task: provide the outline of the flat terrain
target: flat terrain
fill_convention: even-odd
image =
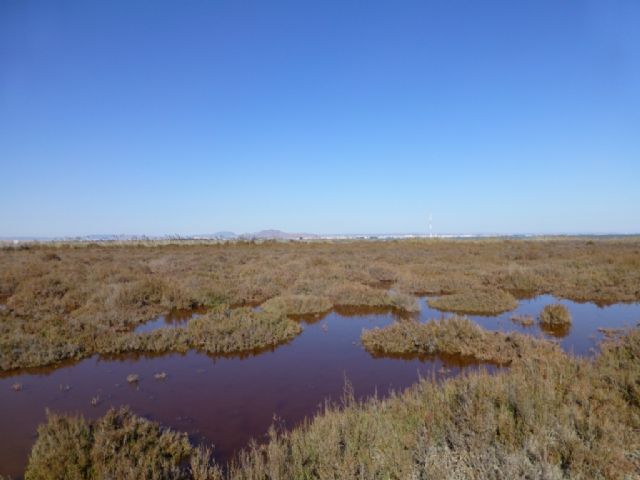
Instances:
[[[187,245],[71,245],[6,248],[0,251],[0,295],[4,300],[1,314],[0,369],[6,370],[52,364],[67,359],[78,359],[97,353],[184,350],[197,347],[209,352],[234,352],[274,345],[292,338],[300,331],[285,315],[321,312],[335,306],[386,306],[410,312],[417,309],[415,295],[448,294],[435,301],[456,312],[493,313],[514,308],[516,297],[548,293],[578,301],[593,301],[601,304],[640,301],[640,239],[618,240],[533,240],[338,242]],[[209,307],[212,311],[186,332],[160,332],[147,336],[133,335],[135,326],[173,308]],[[235,307],[266,302],[261,312]]]
[[[362,333],[361,343],[373,356],[455,356],[503,366],[499,371],[472,370],[456,378],[439,381],[422,380],[407,391],[384,399],[357,400],[347,391],[343,406],[329,406],[314,419],[292,430],[274,429],[265,443],[248,446],[223,469],[204,448],[191,445],[185,437],[136,416],[137,411],[114,410],[98,421],[52,415],[41,429],[27,469],[27,478],[248,478],[563,478],[622,478],[640,474],[640,352],[637,327],[611,334],[599,357],[579,358],[567,354],[553,341],[526,334],[525,325],[515,333],[491,331],[460,315],[437,321],[417,320],[426,295],[430,306],[461,315],[496,315],[515,309],[519,299],[544,295],[605,305],[640,302],[640,238],[601,239],[568,238],[524,240],[448,240],[199,244],[43,245],[4,248],[0,252],[0,368],[9,379],[27,367],[53,366],[65,361],[100,355],[199,351],[211,355],[245,354],[279,346],[301,335],[301,318],[319,317],[334,309],[380,308],[393,312],[397,321]],[[150,320],[181,308],[201,312],[181,328],[141,329]],[[570,327],[581,331],[579,316]]]

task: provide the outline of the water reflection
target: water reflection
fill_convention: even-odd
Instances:
[[[640,303],[600,305],[589,302],[581,303],[555,297],[551,295],[541,295],[536,297],[520,300],[516,309],[496,316],[472,315],[468,316],[485,329],[509,332],[516,332],[558,340],[565,351],[580,355],[591,355],[605,336],[599,329],[613,328],[617,329],[635,327],[640,321]],[[538,318],[545,305],[559,303],[565,306],[571,312],[572,324],[568,327],[557,329],[542,328]],[[421,300],[420,320],[425,321],[432,318],[439,318],[443,315],[449,315],[428,306],[427,297]],[[527,326],[511,320],[515,316],[521,317],[530,316],[534,321],[533,325]]]
[[[173,309],[168,313],[146,322],[139,325],[134,329],[135,333],[144,333],[163,328],[177,328],[183,326],[191,319],[204,314],[207,310],[205,307],[199,306],[191,309]]]

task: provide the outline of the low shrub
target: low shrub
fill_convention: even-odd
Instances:
[[[509,364],[523,358],[537,358],[559,354],[560,348],[553,343],[516,333],[491,332],[484,329],[465,317],[453,317],[424,323],[414,321],[398,321],[386,327],[362,331],[361,342],[369,352],[376,354],[452,355],[473,359],[477,361],[501,364]]]
[[[539,317],[539,321],[543,326],[554,327],[563,327],[571,324],[571,315],[567,307],[561,304],[552,304],[544,307]]]
[[[468,314],[480,314],[493,315],[512,310],[517,307],[517,301],[510,293],[497,289],[477,289],[471,291],[443,296],[429,299],[429,306],[436,309],[450,312]]]
[[[333,306],[329,298],[312,295],[299,294],[297,295],[284,295],[275,297],[262,304],[262,308],[268,312],[282,313],[288,315],[302,315],[327,312]]]
[[[179,351],[188,345],[183,332],[140,337],[129,334],[137,325],[174,308],[227,305],[255,305],[277,297],[310,296],[302,301],[285,302],[277,308],[286,312],[319,310],[326,305],[380,307],[412,312],[419,307],[413,295],[426,294],[445,295],[429,302],[434,307],[461,313],[495,314],[513,308],[515,300],[508,292],[528,295],[542,292],[578,301],[593,301],[601,304],[640,301],[640,242],[637,237],[592,240],[588,245],[583,239],[481,240],[328,241],[279,243],[232,242],[223,244],[207,242],[127,242],[101,245],[80,243],[0,245],[0,335],[0,370],[47,365],[66,359],[78,359],[102,351],[150,348],[154,351]]]
[[[133,415],[127,408],[109,410],[102,418],[94,422],[88,422],[80,416],[64,416],[48,413],[47,422],[38,428],[38,437],[30,455],[25,475],[25,480],[96,479],[175,479],[186,478],[182,464],[191,456],[193,449],[185,433],[178,433],[162,428],[158,424]]]

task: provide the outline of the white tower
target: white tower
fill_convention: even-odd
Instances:
[[[432,238],[432,215],[430,212],[429,217],[429,238]]]

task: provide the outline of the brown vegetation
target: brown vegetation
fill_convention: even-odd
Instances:
[[[120,479],[155,479],[182,478],[182,463],[190,457],[192,450],[187,435],[160,428],[158,424],[133,415],[127,408],[117,410],[111,409],[99,421],[88,423],[81,417],[49,414],[47,423],[38,428],[38,439],[32,450],[25,476],[26,480],[95,479],[115,478]]]
[[[236,352],[240,349],[269,346],[292,337],[298,329],[278,316],[282,314],[323,309],[333,306],[389,307],[405,311],[417,310],[416,294],[447,294],[434,305],[461,311],[479,310],[490,313],[507,309],[515,302],[510,295],[553,294],[575,300],[603,302],[640,301],[640,239],[586,240],[576,239],[548,240],[429,240],[374,242],[249,243],[209,244],[160,244],[86,245],[82,244],[32,245],[0,248],[0,294],[7,306],[0,310],[0,370],[49,364],[99,353],[138,350],[162,351],[201,348],[214,352]],[[223,330],[206,323],[199,325],[202,334],[225,335],[228,327],[241,327],[241,317],[257,323],[260,332],[267,332],[263,342],[255,335],[238,343],[193,337],[193,329],[137,335],[131,332],[139,324],[172,309],[200,306],[223,310],[229,305],[254,305],[272,300],[268,317],[256,317],[242,309]]]
[[[424,379],[403,393],[384,399],[373,398],[359,404],[347,393],[342,407],[328,405],[313,419],[291,431],[271,430],[266,444],[252,444],[224,471],[210,460],[210,450],[190,446],[183,435],[164,430],[152,423],[135,417],[125,410],[111,412],[93,424],[74,417],[50,416],[47,424],[41,427],[27,468],[27,479],[78,478],[186,478],[216,480],[224,478],[236,480],[307,478],[328,479],[345,478],[475,478],[479,479],[544,478],[636,478],[640,472],[640,329],[635,329],[626,336],[603,345],[601,355],[593,361],[559,354],[523,358],[497,373],[475,372],[439,383]]]
[[[436,309],[450,312],[466,314],[476,314],[493,315],[512,310],[517,307],[517,301],[515,297],[507,292],[497,289],[477,289],[456,294],[446,295],[428,300],[429,306]]]
[[[97,353],[104,354],[117,354],[135,352],[185,352],[190,349],[194,349],[213,354],[235,354],[278,345],[292,339],[302,331],[299,324],[283,315],[266,312],[256,312],[248,308],[231,309],[227,308],[215,308],[208,313],[190,320],[185,328],[160,329],[144,333],[112,331],[97,327],[94,332],[85,332],[72,339],[49,342],[37,336],[19,335],[1,339],[3,354],[0,358],[0,366],[4,369],[35,366],[51,363],[67,358],[80,359]]]
[[[383,328],[376,328],[364,331],[361,338],[363,346],[371,353],[380,354],[404,355],[408,354],[427,355],[445,354],[472,359],[478,361],[506,365],[523,358],[550,358],[560,354],[560,348],[548,341],[538,340],[526,335],[515,333],[489,332],[465,317],[452,317],[447,319],[435,320],[424,323],[413,321],[400,321]]]
[[[571,324],[571,315],[568,309],[563,304],[552,304],[544,306],[539,318],[541,324],[550,327],[563,327]]]
[[[266,311],[281,313],[288,315],[303,315],[326,312],[331,309],[333,305],[328,298],[311,295],[300,294],[298,295],[283,295],[275,297],[262,304],[262,308]]]

